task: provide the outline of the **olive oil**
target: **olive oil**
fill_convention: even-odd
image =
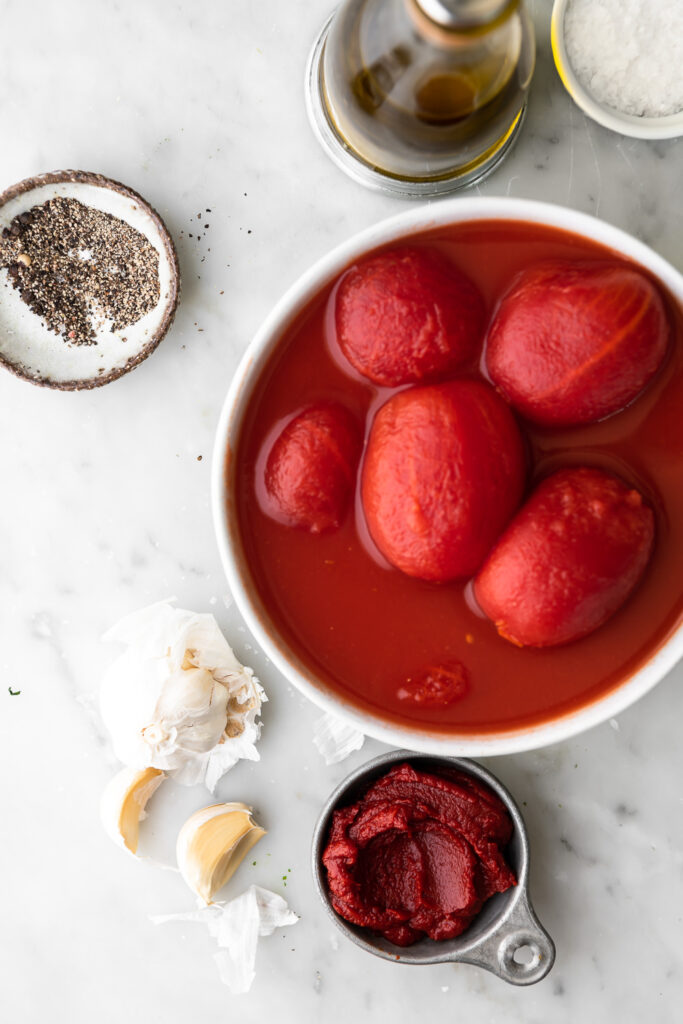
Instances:
[[[330,128],[350,156],[373,171],[395,181],[467,183],[493,165],[520,122],[534,66],[534,33],[521,1],[500,2],[495,16],[482,24],[439,25],[426,14],[420,0],[347,0],[332,18],[319,65],[321,103]]]

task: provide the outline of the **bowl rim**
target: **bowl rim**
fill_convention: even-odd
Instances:
[[[220,558],[234,601],[255,640],[283,676],[322,710],[339,716],[361,732],[383,742],[428,754],[473,757],[507,754],[535,749],[572,737],[615,716],[649,691],[670,671],[683,654],[683,622],[635,673],[601,696],[575,710],[537,724],[514,729],[462,734],[443,734],[387,719],[362,709],[326,685],[276,638],[250,582],[239,544],[235,519],[229,515],[231,457],[252,388],[285,329],[311,298],[351,262],[373,248],[410,237],[414,233],[463,222],[494,219],[535,223],[554,227],[595,240],[647,268],[683,306],[683,275],[653,250],[624,231],[590,215],[555,204],[509,197],[454,197],[406,211],[360,231],[319,258],[289,288],[271,310],[252,339],[232,379],[218,420],[212,456],[211,477],[212,514]]]
[[[565,14],[570,0],[554,0],[551,19],[551,46],[555,65],[560,78],[569,95],[585,114],[604,127],[623,135],[635,138],[654,140],[661,140],[683,136],[683,110],[672,114],[659,117],[646,117],[627,114],[605,104],[600,103],[580,81],[573,68],[566,49],[564,28]]]

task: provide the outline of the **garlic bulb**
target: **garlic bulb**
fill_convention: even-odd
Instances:
[[[176,851],[179,869],[188,886],[207,904],[212,903],[214,896],[232,876],[248,852],[266,833],[251,817],[251,808],[241,803],[224,803],[210,806],[197,811],[185,822],[178,836]]]
[[[116,757],[131,768],[158,768],[187,786],[203,781],[212,792],[221,776],[241,758],[259,760],[256,748],[261,726],[256,722],[266,695],[250,668],[241,665],[223,636],[213,616],[174,608],[169,602],[161,602],[126,617],[105,635],[104,640],[126,644],[126,649],[110,667],[101,686],[101,714],[112,738]]]
[[[146,804],[165,778],[164,773],[156,768],[137,769],[123,768],[107,785],[102,796],[100,808],[101,817],[106,831],[115,842],[136,855],[139,833],[139,822],[146,817]]]

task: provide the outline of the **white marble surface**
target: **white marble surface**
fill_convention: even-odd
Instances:
[[[103,172],[138,189],[162,212],[178,244],[185,284],[176,326],[151,359],[122,381],[88,395],[42,391],[0,372],[1,465],[0,544],[1,667],[0,768],[2,773],[0,1021],[116,1024],[284,1020],[324,1022],[432,1019],[438,1014],[477,1024],[680,1021],[683,996],[683,772],[681,668],[620,719],[546,751],[495,760],[494,768],[525,805],[532,845],[532,888],[538,911],[557,941],[558,959],[550,978],[530,990],[516,990],[474,968],[447,966],[409,970],[369,958],[337,937],[316,901],[308,868],[309,835],[321,800],[347,771],[382,748],[374,742],[335,768],[325,768],[310,740],[317,711],[279,678],[251,648],[235,611],[228,609],[209,514],[209,454],[220,403],[241,351],[271,304],[308,264],[338,241],[404,206],[347,182],[319,150],[305,120],[301,79],[309,46],[328,9],[328,0],[116,1],[3,0],[0,40],[0,188],[36,172],[70,166]],[[111,845],[98,825],[98,795],[115,767],[92,705],[99,677],[110,655],[97,638],[120,614],[172,593],[188,608],[214,609],[239,653],[257,666],[270,693],[259,765],[240,765],[220,783],[219,796],[253,802],[271,833],[234,882],[279,887],[302,917],[296,927],[262,941],[254,989],[234,1002],[218,981],[209,938],[199,926],[150,925],[147,915],[188,908],[192,901],[177,875],[132,862]],[[527,123],[516,151],[479,191],[547,199],[599,215],[640,236],[683,270],[682,141],[652,144],[619,138],[589,122],[568,100],[550,64],[548,0],[533,0],[540,52]],[[148,849],[170,856],[175,829],[207,794],[170,787],[160,790],[145,839]]]

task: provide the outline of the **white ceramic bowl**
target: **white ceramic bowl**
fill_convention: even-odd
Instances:
[[[673,138],[683,135],[683,111],[660,117],[646,117],[630,115],[600,102],[583,86],[575,73],[568,56],[565,43],[564,25],[566,9],[570,0],[554,0],[551,24],[551,44],[556,68],[563,84],[574,101],[590,118],[605,127],[626,136],[652,140]]]
[[[445,200],[434,206],[423,206],[384,221],[352,237],[313,265],[288,291],[276,305],[252,341],[236,373],[223,406],[217,430],[212,465],[212,506],[220,557],[235,601],[254,638],[285,677],[322,709],[338,714],[363,732],[385,742],[423,752],[461,756],[484,756],[532,749],[570,737],[613,716],[637,700],[661,680],[683,654],[683,626],[635,673],[607,694],[576,711],[531,727],[458,737],[431,734],[421,729],[399,725],[358,708],[324,685],[279,638],[250,581],[237,530],[233,496],[234,464],[229,453],[234,453],[243,417],[263,368],[285,330],[301,309],[350,263],[375,247],[407,238],[415,232],[456,223],[495,219],[541,223],[579,234],[606,245],[650,270],[683,306],[683,276],[655,252],[622,231],[595,218],[558,206],[519,199],[471,197]]]

